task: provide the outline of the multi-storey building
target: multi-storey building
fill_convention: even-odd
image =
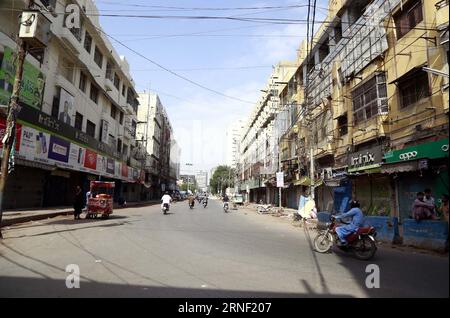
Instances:
[[[204,171],[200,171],[196,173],[196,179],[199,190],[203,191],[207,191],[208,185],[208,172]]]
[[[234,169],[236,169],[238,163],[239,153],[239,147],[241,135],[244,128],[244,122],[241,118],[228,127],[226,134],[226,151],[225,155],[226,159],[226,164]]]
[[[180,150],[174,139],[173,130],[166,111],[157,94],[149,93],[140,93],[139,96],[140,107],[138,112],[137,139],[140,144],[146,152],[145,167],[147,184],[150,186],[149,194],[151,198],[158,198],[163,191],[176,189],[176,183],[179,172]]]
[[[260,97],[243,129],[240,144],[239,175],[237,182],[240,186],[239,190],[243,192],[246,200],[254,201],[258,201],[274,202],[278,199],[276,190],[273,186],[273,181],[275,174],[279,167],[278,158],[278,149],[277,136],[275,136],[274,124],[275,114],[279,112],[287,106],[280,103],[279,96],[279,89],[283,84],[282,80],[290,77],[296,72],[298,65],[297,61],[293,62],[284,61],[279,63],[274,69]]]
[[[90,179],[116,180],[116,199],[121,196],[129,200],[137,199],[134,193],[139,193],[140,163],[136,158],[142,151],[135,144],[138,105],[137,96],[126,59],[118,55],[100,25],[95,4],[90,0],[73,1],[61,0],[57,1],[34,1],[38,4],[53,7],[53,12],[64,12],[67,4],[75,4],[80,8],[81,18],[80,28],[69,29],[66,25],[65,16],[42,10],[42,14],[50,21],[50,32],[48,45],[44,49],[30,50],[26,59],[21,96],[22,109],[18,115],[19,126],[16,144],[16,171],[10,176],[6,189],[4,208],[58,206],[71,204],[74,188],[79,184],[86,192]],[[0,60],[1,64],[0,83],[0,104],[7,105],[11,94],[14,71],[14,59],[19,29],[18,12],[24,9],[28,1],[7,1],[0,2]],[[3,128],[6,120],[1,119]],[[86,16],[87,11],[95,13]]]
[[[411,204],[416,193],[430,187],[437,199],[448,190],[448,1],[398,0],[349,0],[345,1],[330,1],[328,17],[315,35],[310,49],[305,41],[301,44],[298,57],[299,69],[284,81],[279,97],[280,101],[297,102],[297,106],[278,113],[275,118],[281,159],[287,185],[283,190],[285,206],[296,207],[299,195],[313,189],[319,210],[340,210],[352,196],[362,202],[363,209],[368,215],[389,216],[401,221],[410,217]],[[244,138],[244,149],[249,148]]]

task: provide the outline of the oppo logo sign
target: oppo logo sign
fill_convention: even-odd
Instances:
[[[405,153],[399,155],[399,159],[406,161],[406,160],[410,160],[418,156],[418,152],[417,151],[414,151]]]

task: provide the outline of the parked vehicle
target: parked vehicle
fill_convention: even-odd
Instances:
[[[331,216],[330,222],[326,223],[322,223],[317,226],[319,231],[314,241],[314,246],[316,251],[320,253],[327,253],[332,249],[333,245],[337,245],[342,251],[354,253],[355,257],[361,260],[369,260],[374,257],[377,249],[375,238],[376,236],[376,231],[374,227],[367,227],[359,228],[356,233],[350,235],[346,238],[348,243],[347,245],[342,245],[338,244],[339,240],[336,231],[338,224],[335,217]],[[348,223],[342,222],[344,224]]]
[[[86,218],[96,218],[100,215],[105,219],[109,217],[113,212],[113,202],[115,183],[113,182],[91,181],[90,186],[91,192],[91,196],[88,201],[87,208],[87,213]]]
[[[239,205],[243,205],[244,203],[243,195],[239,194],[235,194],[233,198],[233,203]]]

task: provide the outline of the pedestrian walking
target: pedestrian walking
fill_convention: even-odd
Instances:
[[[81,187],[77,186],[75,191],[74,202],[74,220],[81,219],[80,216],[81,215],[84,204],[84,200],[82,192]]]

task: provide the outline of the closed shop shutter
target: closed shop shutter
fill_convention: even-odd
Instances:
[[[354,189],[355,197],[361,204],[363,211],[366,215],[381,216],[389,216],[391,212],[391,196],[392,194],[389,177],[378,174],[374,175],[362,176],[356,179],[354,183]]]

